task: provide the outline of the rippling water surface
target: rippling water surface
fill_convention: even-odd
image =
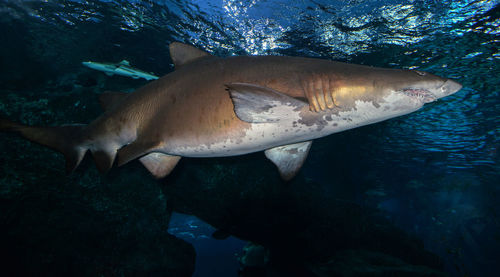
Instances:
[[[174,70],[168,54],[168,44],[174,41],[186,42],[220,56],[239,55],[283,55],[316,57],[384,67],[419,69],[456,79],[464,85],[464,89],[454,95],[428,105],[418,112],[396,119],[322,139],[315,143],[304,171],[307,177],[326,183],[338,180],[352,184],[352,196],[360,202],[387,210],[389,215],[404,228],[419,235],[432,250],[449,260],[449,272],[458,276],[484,276],[494,271],[490,264],[493,255],[483,236],[488,236],[499,246],[500,149],[500,7],[497,1],[438,1],[356,0],[334,1],[278,0],[270,1],[204,0],[182,1],[45,1],[1,0],[0,5],[0,22],[4,38],[0,59],[2,88],[19,93],[41,90],[49,84],[60,82],[79,71],[83,60],[116,61],[126,59],[139,68],[161,75]],[[449,248],[461,248],[461,254],[450,254]],[[479,257],[470,249],[475,249],[484,255]],[[344,175],[331,176],[331,170]],[[482,225],[482,231],[470,228]]]

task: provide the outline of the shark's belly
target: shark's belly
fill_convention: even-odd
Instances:
[[[246,154],[261,151],[275,147],[313,139],[318,137],[319,133],[313,131],[317,128],[300,124],[255,123],[257,124],[250,124],[250,128],[246,129],[243,135],[236,137],[229,137],[220,139],[211,143],[187,144],[170,149],[166,149],[163,151],[169,154],[187,157],[216,157],[233,156]]]
[[[378,107],[373,106],[371,103],[359,101],[356,105],[355,109],[348,111],[337,113],[326,112],[313,114],[313,117],[306,120],[297,113],[287,120],[282,121],[278,123],[256,123],[250,124],[250,128],[245,129],[241,136],[235,137],[222,138],[209,144],[186,145],[175,149],[172,154],[189,157],[216,157],[240,155],[254,152],[263,151],[274,147],[297,143],[311,140],[358,127],[375,123],[394,117],[408,113],[408,111],[397,109],[389,104],[383,104]],[[387,112],[387,110],[392,110],[392,112]]]
[[[189,133],[187,137],[178,138],[179,143],[174,147],[170,147],[162,150],[167,154],[176,155],[187,157],[219,157],[241,155],[266,150],[275,147],[311,140],[376,122],[386,119],[378,116],[378,114],[383,107],[377,108],[367,104],[360,104],[356,109],[336,114],[328,113],[314,114],[315,118],[306,121],[298,115],[278,123],[254,123],[245,125],[237,132],[227,130],[227,135],[223,132],[218,135],[218,139],[207,139],[191,140]],[[236,137],[234,133],[238,134]]]

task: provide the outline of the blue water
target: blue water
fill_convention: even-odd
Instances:
[[[266,0],[124,1],[44,1],[0,0],[0,19],[2,39],[0,46],[0,89],[3,96],[0,108],[2,114],[28,122],[43,124],[69,123],[59,114],[45,114],[36,119],[30,114],[39,114],[52,105],[51,98],[69,93],[74,97],[85,82],[74,83],[81,71],[96,78],[95,94],[102,88],[130,91],[144,83],[120,77],[109,77],[82,67],[81,61],[119,61],[126,59],[139,68],[162,76],[174,69],[168,53],[168,43],[179,41],[191,44],[219,56],[242,55],[282,55],[315,57],[382,67],[418,69],[458,80],[464,87],[460,92],[425,107],[420,111],[396,119],[316,140],[302,171],[303,176],[328,187],[329,192],[362,205],[381,209],[394,224],[422,239],[427,249],[443,258],[449,276],[496,276],[500,254],[500,103],[500,7],[497,1],[476,0],[442,1],[355,0],[349,1]],[[234,255],[244,243],[235,239],[217,244],[210,236],[213,231],[206,226],[194,232],[190,226],[205,226],[195,219],[179,216],[170,232],[193,243],[198,252],[196,276],[236,276],[237,261]],[[72,122],[89,122],[90,101],[83,100],[57,103],[75,108],[65,118]],[[7,107],[8,95],[20,95],[32,100],[31,106]],[[207,260],[211,250],[228,259]],[[2,179],[11,178],[6,172]]]

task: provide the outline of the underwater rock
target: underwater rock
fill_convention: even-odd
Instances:
[[[159,190],[155,185],[142,184],[134,178],[128,180],[136,184],[128,184],[122,179],[115,179],[117,183],[112,182],[108,184],[96,183],[91,180],[98,180],[96,172],[83,177],[85,183],[79,184],[71,179],[65,178],[53,171],[53,178],[45,176],[41,179],[32,179],[30,175],[16,176],[20,181],[21,185],[11,187],[0,196],[0,257],[0,271],[3,276],[173,276],[185,277],[191,276],[194,270],[195,253],[192,245],[167,233],[169,214]]]
[[[331,277],[335,276],[350,277],[378,277],[392,276],[405,277],[446,277],[444,273],[424,266],[412,265],[404,262],[396,257],[384,254],[380,252],[361,250],[352,250],[340,251],[334,256],[325,262],[319,263],[311,263],[300,268],[295,265],[284,263],[277,263],[273,262],[262,264],[258,266],[242,263],[242,268],[239,273],[239,277],[257,277],[268,276],[279,277],[292,276]],[[240,259],[246,258],[250,252],[246,252]]]
[[[142,188],[132,184],[130,189],[123,185],[90,183],[96,176],[94,171],[94,176],[84,176],[86,184],[72,184],[70,180],[54,173],[54,179],[29,179],[30,176],[17,176],[23,185],[12,187],[0,196],[0,257],[0,271],[3,276],[172,276],[186,277],[191,276],[194,270],[195,253],[192,245],[167,233],[169,215],[160,191],[153,186],[141,184]],[[117,180],[122,184],[127,184],[122,180]]]
[[[127,167],[104,176],[98,174],[90,161],[86,161],[83,169],[69,176],[62,171],[63,158],[38,147],[25,151],[25,144],[11,136],[3,136],[0,151],[5,152],[10,151],[9,155],[0,155],[0,270],[0,276],[154,276],[187,277],[193,275],[195,263],[195,252],[192,245],[167,233],[170,211],[158,183],[151,179],[146,171],[139,167]],[[26,113],[25,121],[40,124],[47,116],[61,120],[70,115],[76,100],[66,94],[66,101],[52,95],[51,101],[42,101],[51,91],[37,95],[26,95],[3,94],[0,100],[1,113],[11,114],[16,109],[41,109],[45,113]],[[84,105],[90,97],[95,102],[95,95],[84,94],[77,99]]]
[[[242,158],[236,157],[215,160],[215,164],[206,163],[202,160],[186,160],[183,164],[190,163],[166,180],[167,184],[163,188],[165,195],[175,211],[195,215],[216,228],[241,239],[250,241],[269,249],[269,263],[275,271],[279,271],[286,276],[286,272],[302,272],[312,274],[309,265],[328,261],[346,251],[361,251],[360,263],[364,263],[367,268],[378,265],[369,264],[374,260],[365,257],[367,252],[382,257],[384,261],[398,261],[389,265],[387,273],[402,271],[414,272],[438,272],[443,268],[439,258],[424,249],[423,244],[392,225],[375,211],[364,208],[352,203],[336,199],[336,195],[327,192],[327,187],[299,177],[289,183],[283,183],[270,165],[259,161],[264,158],[259,153]],[[259,175],[252,175],[247,168],[252,168],[251,172],[259,172]],[[332,271],[340,271],[336,268],[328,268]],[[381,273],[385,268],[377,268]]]
[[[243,249],[243,253],[239,260],[241,265],[246,268],[251,267],[264,267],[268,264],[269,260],[269,250],[262,246],[252,243],[248,243]]]
[[[2,30],[2,37],[7,39],[0,40],[0,73],[0,88],[5,89],[10,89],[18,91],[39,89],[39,87],[44,85],[49,77],[56,75],[54,68],[40,60],[40,57],[33,52],[31,47],[33,43],[26,42],[34,32],[31,32],[24,23],[16,20],[15,22],[0,22],[0,30]],[[2,8],[6,4],[2,2]]]
[[[76,84],[80,85],[84,87],[90,87],[97,86],[98,84],[97,80],[91,76],[80,74],[77,79]]]
[[[347,250],[345,251],[340,251],[326,262],[322,263],[311,264],[309,268],[319,277],[343,276],[344,277],[378,277],[392,276],[405,277],[428,277],[432,276],[437,277],[442,277],[447,276],[443,273],[429,268],[425,266],[409,264],[393,256],[387,255],[383,253],[363,250]]]

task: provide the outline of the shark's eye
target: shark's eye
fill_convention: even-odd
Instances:
[[[415,70],[414,72],[420,76],[425,76],[426,74],[426,72]]]

